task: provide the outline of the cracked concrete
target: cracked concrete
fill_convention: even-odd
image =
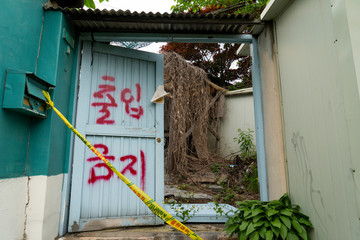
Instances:
[[[169,199],[174,198],[179,200],[180,199],[186,199],[192,202],[193,203],[206,203],[210,201],[213,201],[213,197],[207,194],[203,193],[199,193],[178,189],[180,188],[169,186],[170,185],[165,185],[164,192],[164,197]]]
[[[113,229],[98,231],[76,233],[68,234],[65,236],[58,238],[58,240],[171,240],[169,239],[186,240],[190,238],[168,225],[161,225],[163,226],[139,227],[133,227]],[[230,238],[223,232],[224,224],[185,224],[197,234],[204,240],[223,240],[227,239],[234,240],[238,238],[236,237]]]
[[[27,178],[27,188],[26,201],[24,213],[24,223],[23,236],[23,240],[27,240],[27,224],[28,214],[28,210],[30,199],[30,182],[31,178],[29,175]]]

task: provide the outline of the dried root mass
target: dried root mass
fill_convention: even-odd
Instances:
[[[183,177],[188,177],[188,173],[191,172],[193,162],[206,164],[211,156],[211,152],[208,148],[208,128],[216,129],[217,107],[224,107],[218,104],[220,97],[222,93],[214,89],[210,84],[205,71],[188,63],[184,58],[173,52],[162,52],[164,55],[165,90],[171,94],[166,99],[165,104],[167,120],[169,124],[168,128],[169,136],[166,152],[167,166],[167,173],[176,174]]]

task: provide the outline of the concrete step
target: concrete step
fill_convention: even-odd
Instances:
[[[191,239],[168,225],[161,225],[163,226],[139,227],[131,227],[118,229],[114,229],[98,231],[75,233],[68,234],[65,236],[58,238],[58,240],[170,240],[174,239],[179,240],[186,240]],[[223,232],[224,224],[185,224],[187,226],[204,240],[226,240],[230,238]],[[230,240],[238,239],[234,237]]]
[[[192,203],[205,203],[213,201],[213,197],[207,194],[188,191],[186,190],[182,190],[175,186],[168,185],[164,185],[164,195],[165,199],[169,200],[170,199],[174,199],[186,202],[188,201]]]

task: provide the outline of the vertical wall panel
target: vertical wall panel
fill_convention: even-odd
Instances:
[[[264,127],[266,158],[266,165],[268,186],[269,200],[279,199],[287,190],[286,167],[283,136],[280,91],[280,87],[278,75],[278,68],[276,54],[276,49],[272,24],[266,24],[264,30],[259,37],[259,47],[262,95],[263,105]]]
[[[356,197],[359,193],[355,179],[356,173],[351,170],[356,168],[360,154],[358,145],[360,141],[359,114],[360,108],[357,82],[354,66],[351,62],[352,56],[351,47],[348,37],[345,24],[337,25],[346,17],[342,7],[345,1],[319,1],[306,0],[294,2],[276,22],[277,40],[283,110],[286,155],[288,166],[289,190],[294,203],[301,205],[303,211],[310,216],[315,228],[311,239],[358,239],[360,235],[360,229],[358,209],[359,201]]]
[[[85,136],[111,163],[115,168],[143,190],[156,201],[161,203],[163,199],[163,178],[157,175],[163,175],[163,149],[162,145],[163,137],[163,107],[149,102],[156,89],[157,85],[162,84],[163,74],[159,69],[163,68],[162,55],[148,53],[100,44],[85,43],[80,81],[79,100],[76,126]],[[92,230],[120,226],[160,224],[153,213],[146,206],[104,163],[89,150],[85,146],[81,141],[77,140],[75,146],[69,231]],[[160,143],[155,140],[160,138]]]
[[[254,108],[252,89],[247,93],[243,93],[228,95],[226,96],[225,107],[225,114],[221,121],[219,133],[221,137],[220,144],[220,152],[221,156],[225,157],[230,154],[235,153],[239,151],[239,144],[234,141],[234,137],[239,136],[237,131],[240,127],[243,130],[251,129],[251,130],[255,131]],[[254,144],[255,142],[255,132],[254,135]]]

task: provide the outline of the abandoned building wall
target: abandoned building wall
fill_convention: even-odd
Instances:
[[[71,30],[61,12],[44,12],[43,5],[48,0],[21,0],[17,1],[5,0],[2,4],[2,8],[0,16],[0,126],[0,166],[0,217],[1,239],[32,239],[41,240],[54,239],[58,234],[63,174],[67,172],[68,150],[70,134],[59,118],[49,111],[46,119],[34,117],[7,109],[2,108],[4,91],[13,91],[15,87],[4,88],[7,70],[11,68],[23,71],[34,73],[45,81],[55,86],[51,96],[62,113],[71,120],[72,105],[69,101],[73,99],[73,70],[76,50],[69,46],[63,38],[64,31],[70,34]],[[23,93],[17,96],[23,101]]]
[[[360,2],[358,1],[346,1],[346,5],[344,7],[346,8],[347,18],[347,23],[349,27],[349,40],[350,40],[353,51],[353,55],[355,68],[357,79],[359,95],[360,95],[360,43],[359,45],[360,39],[360,33],[359,29],[360,17],[359,12]]]
[[[277,69],[276,54],[276,48],[274,40],[272,25],[267,25],[258,39],[259,43],[259,52],[262,90],[263,104],[264,129],[265,141],[265,149],[267,174],[268,192],[270,200],[279,199],[286,191],[286,174],[285,159],[283,141],[282,122],[280,102],[280,89]]]
[[[254,105],[253,101],[252,88],[248,88],[227,92],[225,95],[225,104],[224,115],[221,119],[219,129],[220,140],[219,149],[219,153],[221,157],[229,157],[229,155],[239,152],[239,143],[234,142],[234,138],[238,136],[238,129],[246,130],[248,129],[255,130],[254,111]],[[254,135],[254,145],[255,143],[255,132]],[[214,147],[216,146],[213,142],[212,145]]]
[[[313,240],[328,239],[347,239],[356,240],[360,235],[360,190],[359,186],[360,180],[360,150],[359,146],[360,138],[360,110],[358,65],[358,54],[357,49],[360,44],[358,35],[359,17],[354,17],[354,12],[360,12],[360,5],[351,0],[322,1],[305,0],[291,2],[284,11],[273,18],[278,60],[278,67],[281,89],[281,97],[285,148],[288,176],[288,190],[294,203],[299,204],[303,212],[309,216],[314,226],[310,236]]]

